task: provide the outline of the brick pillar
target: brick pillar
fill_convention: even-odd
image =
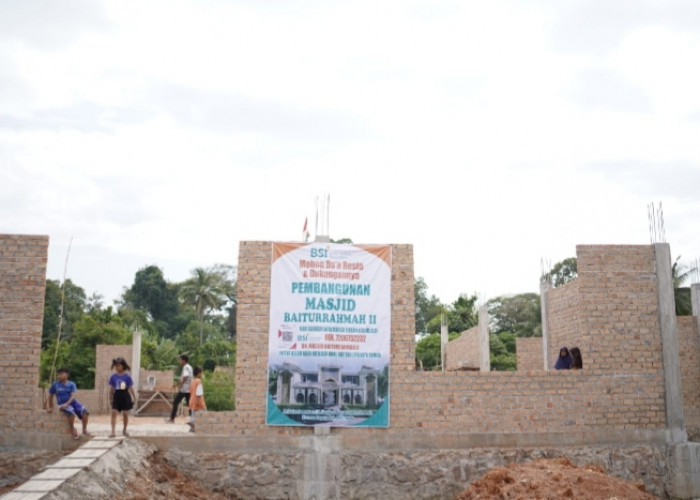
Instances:
[[[65,430],[65,424],[58,418],[48,417],[42,410],[41,392],[38,388],[44,301],[45,297],[48,236],[2,234],[0,238],[0,346],[2,350],[0,357],[0,386],[3,392],[0,407],[0,443],[2,438],[19,440],[24,435],[55,434]]]

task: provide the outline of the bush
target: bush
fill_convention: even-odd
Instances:
[[[205,399],[208,411],[230,411],[235,410],[235,385],[233,375],[230,371],[221,371],[207,372],[205,371],[203,379]]]

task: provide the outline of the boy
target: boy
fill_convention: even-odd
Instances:
[[[75,383],[69,380],[69,369],[62,367],[57,370],[57,380],[50,386],[49,393],[55,395],[59,410],[66,414],[68,418],[68,423],[69,431],[75,440],[79,439],[78,431],[74,427],[76,417],[80,419],[82,423],[82,431],[85,436],[91,435],[87,430],[89,415],[87,408],[78,401],[75,397],[77,390]],[[47,412],[52,413],[54,406],[53,397],[50,397]]]
[[[189,359],[187,354],[181,354],[179,358],[179,362],[182,367],[181,377],[178,386],[178,393],[175,395],[170,416],[166,421],[168,423],[174,423],[178,408],[183,398],[189,406],[190,398],[190,385],[192,380],[193,374],[192,368],[188,361]]]

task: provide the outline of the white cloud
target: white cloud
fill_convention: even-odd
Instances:
[[[314,197],[331,193],[331,237],[350,237],[357,243],[414,243],[415,271],[445,303],[464,293],[478,292],[485,300],[496,294],[537,291],[541,257],[554,262],[573,255],[578,243],[647,243],[646,204],[662,199],[667,216],[667,238],[674,254],[695,255],[700,207],[693,202],[692,188],[700,164],[699,75],[700,39],[694,22],[695,2],[536,2],[528,5],[502,0],[478,4],[458,2],[300,3],[205,1],[72,3],[67,11],[43,18],[43,34],[28,29],[35,3],[3,3],[0,18],[13,22],[0,38],[0,231],[50,234],[49,277],[60,278],[70,236],[74,238],[69,275],[89,292],[99,291],[111,299],[132,282],[136,269],[151,264],[162,266],[169,280],[185,280],[190,269],[219,262],[235,264],[240,240],[300,240],[304,217],[314,218]]]

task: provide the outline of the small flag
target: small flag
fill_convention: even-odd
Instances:
[[[308,216],[305,220],[302,232],[304,242],[308,242],[310,236],[310,232],[308,230]]]

